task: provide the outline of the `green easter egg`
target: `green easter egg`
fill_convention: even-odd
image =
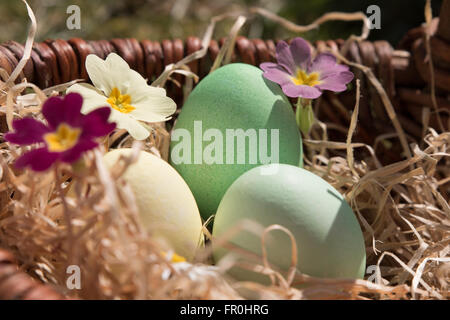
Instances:
[[[170,149],[170,162],[185,180],[194,194],[201,214],[204,219],[215,213],[221,199],[230,185],[243,173],[261,164],[280,163],[302,166],[301,137],[295,121],[295,116],[290,103],[278,85],[264,78],[260,69],[247,64],[236,63],[221,67],[203,79],[195,88],[189,96],[181,111],[172,133]]]
[[[287,228],[295,237],[298,257],[297,268],[303,273],[318,277],[343,278],[363,278],[365,271],[365,246],[362,231],[354,213],[341,194],[322,178],[304,169],[289,165],[280,164],[263,166],[250,170],[237,179],[227,191],[218,208],[213,227],[213,237],[220,239],[243,223],[244,218],[256,222],[264,227],[277,224]],[[291,240],[284,231],[275,230],[268,233],[266,244],[269,263],[283,272],[287,271],[291,264]],[[244,230],[231,237],[230,242],[236,246],[262,257],[261,235]],[[236,267],[229,273],[238,280],[255,280],[266,283],[270,280],[267,276]],[[218,261],[230,251],[213,243],[215,260]],[[233,251],[238,260],[261,264],[261,259],[249,260],[249,256]],[[273,174],[267,174],[268,169]]]

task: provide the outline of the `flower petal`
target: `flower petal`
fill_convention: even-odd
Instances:
[[[60,97],[52,97],[46,100],[42,108],[42,112],[44,116],[49,124],[50,128],[56,129],[60,123],[64,122],[70,125],[75,127],[79,126],[81,119],[82,115],[80,112],[83,101],[83,99],[81,95],[77,93],[71,93],[62,98]]]
[[[111,90],[109,92],[105,92],[108,96],[114,87],[118,88],[122,94],[131,94],[131,92],[134,88],[138,88],[144,86],[148,86],[146,81],[139,73],[132,69],[130,67],[126,61],[116,53],[111,53],[106,57],[105,63],[107,70],[108,75],[110,79],[111,86]]]
[[[83,103],[81,111],[83,114],[87,114],[87,113],[100,107],[109,106],[106,96],[101,91],[97,89],[93,86],[88,84],[75,84],[68,88],[66,92],[77,92],[83,96]]]
[[[290,47],[291,54],[293,58],[296,67],[303,69],[301,70],[306,70],[306,68],[311,58],[311,50],[310,46],[307,41],[302,38],[298,37],[291,42]]]
[[[318,88],[318,86],[312,87],[313,86],[301,85],[296,85],[293,83],[286,83],[288,84],[282,86],[282,89],[285,94],[290,97],[300,97],[310,99],[314,99],[319,97],[322,93]]]
[[[98,143],[95,142],[89,139],[80,139],[80,141],[72,148],[68,150],[61,153],[60,156],[61,161],[68,163],[72,163],[77,160],[79,159],[82,154],[83,153],[94,148],[98,146]]]
[[[335,56],[331,54],[327,53],[322,53],[317,56],[311,64],[308,70],[309,73],[316,72],[320,73],[320,80],[328,76],[349,70],[349,67],[345,65],[337,64]]]
[[[285,41],[280,41],[277,43],[276,50],[276,56],[278,64],[282,66],[287,70],[289,74],[295,74],[297,67],[296,65],[289,46]]]
[[[346,90],[347,89],[346,85],[350,82],[351,82],[354,76],[352,72],[348,71],[346,71],[335,74],[329,76],[324,79],[322,79],[320,84],[316,86],[318,88],[322,90],[329,90],[337,92],[341,92]]]
[[[287,73],[285,69],[279,65],[274,63],[266,62],[268,63],[261,63],[260,68],[264,71],[263,76],[267,79],[282,85],[286,84],[288,82],[292,82],[291,79],[292,76],[288,73]]]
[[[112,79],[111,72],[109,69],[109,65],[107,65],[106,61],[97,56],[93,54],[87,56],[85,63],[87,72],[91,80],[95,87],[103,92],[107,97],[111,91],[114,87]]]
[[[146,80],[137,72],[129,67],[128,63],[125,60],[115,53],[110,53],[104,61],[95,55],[89,55],[86,59],[86,68],[91,80],[95,87],[103,92],[105,96],[109,96],[114,87],[119,89],[122,94],[130,94],[130,89],[148,86]],[[166,91],[162,91],[158,88],[154,88],[154,93],[161,95]]]
[[[27,145],[35,143],[42,142],[44,134],[51,130],[41,122],[36,120],[32,118],[24,118],[22,119],[18,119],[13,121],[12,125],[13,125],[14,132],[10,132],[4,135],[5,140],[15,144],[22,145]]]
[[[131,87],[128,93],[132,98],[132,100],[131,104],[135,103],[137,101],[139,102],[140,100],[149,96],[158,97],[166,97],[166,90],[163,88],[150,86],[145,83],[144,85],[138,85]],[[140,75],[139,76],[142,78]]]
[[[42,112],[49,125],[52,129],[54,129],[62,122],[64,117],[63,100],[61,97],[49,97],[45,102],[42,108]]]
[[[132,103],[135,108],[130,113],[135,119],[148,122],[157,122],[164,121],[168,120],[171,115],[175,113],[177,107],[174,101],[170,97],[153,96],[149,94],[141,97],[138,101]]]
[[[129,114],[125,114],[115,110],[112,110],[110,118],[110,121],[114,121],[117,125],[117,128],[123,129],[127,130],[132,137],[137,140],[143,140],[147,138],[150,134],[148,130],[141,124]]]
[[[17,168],[21,169],[25,167],[30,166],[32,170],[37,171],[44,171],[48,169],[58,158],[59,154],[58,153],[50,152],[44,147],[44,148],[35,149],[25,153],[16,160],[15,165]]]
[[[83,97],[78,93],[69,93],[63,98],[64,106],[63,104],[64,112],[64,122],[65,122],[74,127],[78,127],[81,123],[83,116],[81,112],[83,101]]]
[[[92,111],[86,115],[83,119],[82,126],[82,138],[87,137],[99,137],[107,135],[115,129],[116,125],[115,123],[109,123],[108,120],[111,112],[111,108],[107,107],[102,107]]]
[[[151,95],[162,96],[166,96],[166,90],[163,88],[156,87],[150,86],[148,85],[146,80],[143,78],[141,74],[132,69],[129,69],[127,77],[128,77],[129,87],[130,88],[122,88],[118,87],[124,94],[128,94],[132,95],[136,90],[141,91],[141,89],[147,89],[148,92],[149,90]]]

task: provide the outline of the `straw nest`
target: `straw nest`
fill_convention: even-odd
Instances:
[[[224,274],[234,262],[231,258],[216,266],[210,263],[211,246],[200,252],[195,263],[172,263],[162,252],[168,248],[161,248],[140,225],[134,197],[121,175],[134,160],[140,148],[166,158],[170,134],[163,124],[156,124],[150,138],[142,144],[134,143],[121,132],[117,132],[106,140],[100,149],[87,154],[84,168],[75,170],[71,167],[62,165],[45,173],[35,174],[30,171],[16,171],[12,163],[25,150],[4,142],[0,143],[0,246],[8,249],[15,254],[21,269],[39,281],[54,285],[57,290],[70,297],[85,299],[240,299],[244,298],[289,299],[447,299],[450,270],[450,216],[449,193],[450,160],[448,151],[450,147],[450,132],[442,132],[429,128],[424,140],[409,144],[411,156],[402,161],[385,166],[377,159],[374,146],[352,142],[352,136],[357,126],[358,112],[358,100],[355,104],[347,140],[343,142],[327,141],[327,125],[317,121],[310,139],[305,139],[306,168],[325,179],[344,195],[356,214],[366,240],[367,268],[366,280],[326,279],[312,278],[298,270],[282,278],[262,258],[259,265],[247,265],[250,269],[272,275],[273,284],[267,287],[253,282],[234,282]],[[47,97],[64,91],[65,85],[43,91],[25,80],[19,84],[13,84],[24,65],[19,65],[11,75],[1,72],[0,109],[3,113],[2,132],[7,132],[13,118],[30,116],[41,119],[40,108]],[[102,154],[113,145],[132,146],[136,152],[128,158],[122,158],[111,172],[101,163]],[[179,71],[195,80],[195,76],[186,71],[185,65],[205,53],[200,50],[178,64],[169,66],[155,84],[163,86],[174,71]],[[82,287],[78,290],[68,290],[67,284],[69,265],[79,266],[82,277]],[[228,41],[230,47],[245,18],[239,17],[230,33]],[[273,226],[263,230],[247,223],[241,228],[264,235],[278,226]],[[216,19],[207,30],[204,42],[210,40]],[[298,290],[291,285],[300,283],[310,284]],[[34,42],[33,25],[27,44]],[[227,56],[225,48],[218,58],[223,59]],[[96,192],[81,192],[88,186]],[[28,45],[23,56],[26,62]],[[205,227],[206,236],[211,237]],[[356,88],[359,98],[359,84]]]

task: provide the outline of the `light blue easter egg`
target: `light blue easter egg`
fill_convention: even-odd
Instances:
[[[290,230],[295,237],[298,257],[297,268],[302,272],[311,276],[337,278],[363,278],[366,260],[365,247],[362,231],[354,213],[341,194],[322,178],[304,169],[290,165],[280,164],[256,167],[243,174],[230,186],[220,203],[214,220],[213,235],[215,239],[219,239],[246,219],[256,222],[265,227],[275,224],[281,225]],[[269,233],[270,238],[266,246],[270,263],[285,272],[291,264],[291,240],[283,231],[274,231]],[[234,245],[261,257],[261,237],[247,231],[241,231],[229,241]],[[237,280],[256,280],[267,283],[268,277],[252,275],[240,268],[233,268],[231,273]],[[214,244],[214,257],[217,262],[231,250]],[[240,261],[249,261],[247,256],[232,251]],[[257,259],[260,265],[261,260]]]

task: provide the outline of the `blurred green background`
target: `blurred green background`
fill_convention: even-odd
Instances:
[[[425,0],[340,0],[219,0],[212,1],[200,0],[129,0],[123,1],[101,0],[28,0],[38,19],[38,30],[36,40],[41,41],[47,38],[63,38],[80,37],[86,39],[108,39],[116,37],[134,37],[138,39],[160,40],[166,38],[184,38],[190,35],[202,36],[211,17],[225,12],[236,11],[244,11],[253,6],[263,7],[288,19],[299,24],[308,24],[323,14],[330,11],[341,11],[348,12],[361,11],[365,13],[369,5],[376,4],[381,8],[381,30],[371,30],[370,40],[385,39],[395,45],[409,29],[419,25],[424,21],[424,10]],[[25,7],[21,0],[0,0],[0,42],[8,40],[25,41],[29,23]],[[361,22],[328,22],[317,29],[302,35],[311,40],[322,39],[345,38],[353,33],[360,34]],[[294,35],[274,23],[260,17],[255,17],[248,22],[240,33],[250,37],[273,38],[286,38]],[[66,20],[69,16],[66,12],[67,6],[74,4],[81,8],[81,30],[67,30]],[[226,35],[233,22],[229,19],[218,24],[215,34],[215,39]],[[438,15],[442,1],[434,0],[432,4],[434,17]]]

